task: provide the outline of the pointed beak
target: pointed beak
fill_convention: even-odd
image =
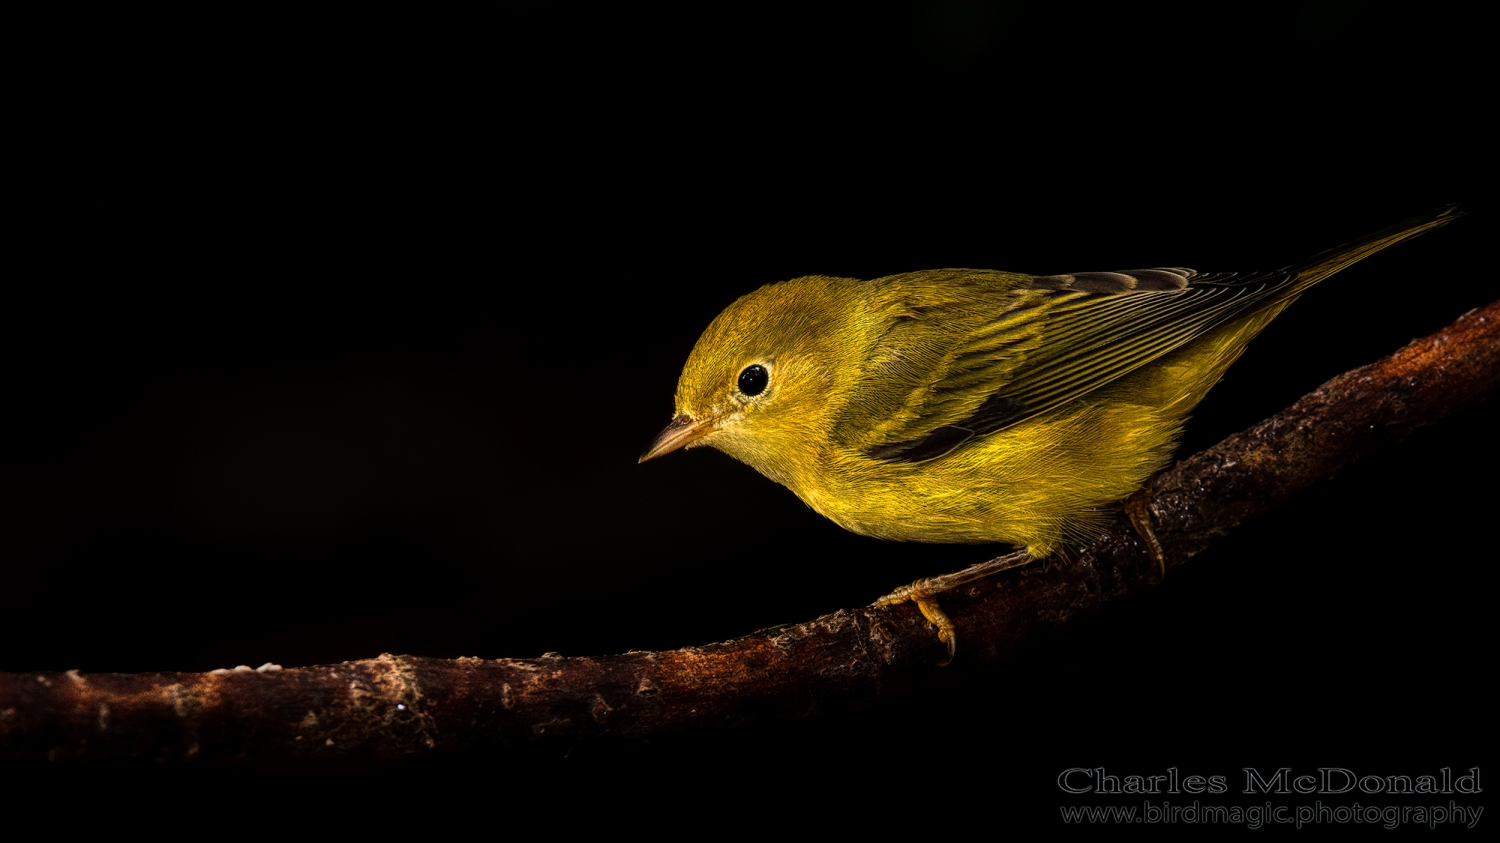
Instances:
[[[638,464],[690,445],[713,431],[713,424],[695,421],[689,414],[684,413],[679,415],[657,436],[648,449],[640,458]]]

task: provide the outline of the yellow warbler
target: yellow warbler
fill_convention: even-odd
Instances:
[[[1096,534],[1105,506],[1126,498],[1169,463],[1189,414],[1260,331],[1311,285],[1374,252],[1451,221],[1461,213],[1450,206],[1386,229],[1288,268],[1270,272],[1201,274],[1182,267],[1042,276],[974,269],[920,271],[870,280],[809,276],[763,287],[735,301],[708,326],[687,360],[676,390],[676,416],[641,458],[641,462],[684,447],[714,446],[789,488],[812,508],[852,532],[888,539],[930,542],[1001,542],[1024,547],[1034,560]],[[929,595],[896,593],[895,599],[915,598],[952,647],[952,628]]]

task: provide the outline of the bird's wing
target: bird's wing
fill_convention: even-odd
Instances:
[[[942,456],[970,439],[992,433],[1086,395],[1292,289],[1298,275],[1294,269],[1255,274],[1199,274],[1184,268],[1031,277],[958,270],[895,277],[883,287],[892,297],[915,296],[923,305],[890,308],[897,314],[875,347],[868,400],[855,400],[844,418],[864,418],[864,425],[842,424],[842,443],[879,461],[920,462]]]

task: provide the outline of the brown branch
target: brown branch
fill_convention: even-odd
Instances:
[[[864,708],[928,679],[945,652],[932,627],[909,604],[887,609],[863,608],[710,646],[603,657],[482,660],[392,656],[306,668],[146,674],[0,674],[0,758],[86,759],[122,756],[167,759],[326,756],[400,756],[479,746],[509,746],[551,737],[643,736],[806,718],[817,712]],[[1500,381],[1500,302],[1493,303],[1384,359],[1331,380],[1280,414],[1182,462],[1152,481],[1151,511],[1170,569],[1183,563],[1250,516],[1273,509],[1288,497],[1358,459],[1487,395]],[[1027,567],[958,589],[942,599],[961,632],[960,660],[981,665],[1084,614],[1150,586],[1153,564],[1123,518],[1074,560]]]

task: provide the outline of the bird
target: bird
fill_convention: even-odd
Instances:
[[[913,584],[881,598],[877,606],[912,600],[937,627],[952,660],[957,629],[937,605],[936,593],[995,571],[1051,556],[1097,535],[1113,507],[1125,506],[1164,574],[1163,561],[1138,491],[1171,461],[1190,414],[1263,328],[1313,285],[1368,255],[1453,221],[1463,212],[1451,204],[1275,271],[1201,273],[1181,267],[1042,275],[974,269],[922,270],[867,280],[814,275],[768,284],[734,301],[712,321],[695,344],[676,384],[674,417],[638,460],[642,463],[683,448],[714,447],[789,489],[811,508],[851,532],[881,539],[935,543],[1004,543],[1025,550],[988,571]]]

